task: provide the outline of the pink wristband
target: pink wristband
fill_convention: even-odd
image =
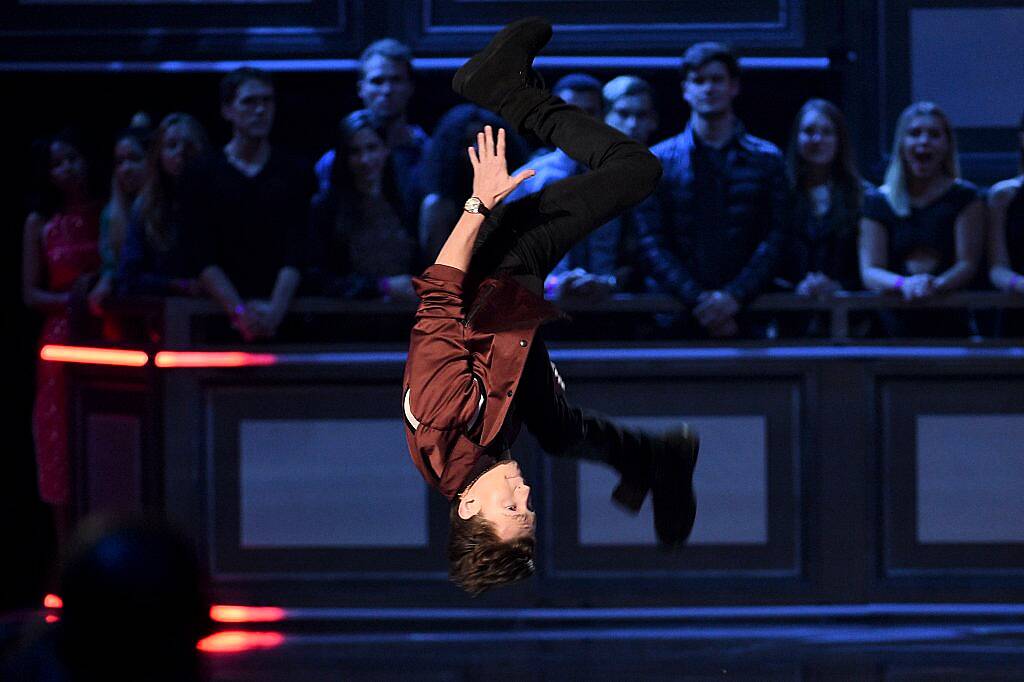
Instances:
[[[556,297],[559,282],[558,275],[552,274],[546,278],[544,285],[545,294],[545,298],[552,299]]]
[[[902,289],[904,282],[904,277],[898,276],[892,287],[894,291],[899,291]]]

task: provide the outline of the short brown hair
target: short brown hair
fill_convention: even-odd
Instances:
[[[736,79],[740,74],[740,68],[737,56],[729,45],[719,42],[699,42],[687,49],[682,58],[681,65],[681,80],[686,80],[690,71],[698,69],[712,62],[718,61],[725,65],[731,78]]]
[[[275,84],[269,72],[253,67],[244,66],[235,69],[226,74],[220,81],[220,96],[222,105],[230,105],[234,100],[238,90],[245,83],[249,81],[256,81],[264,84],[273,89]]]
[[[455,498],[451,507],[450,516],[450,531],[448,548],[449,562],[449,577],[454,583],[474,597],[491,588],[506,585],[529,577],[535,573],[534,557],[535,539],[529,535],[503,542],[498,536],[492,524],[477,514],[467,519],[461,518],[458,513],[459,499]]]

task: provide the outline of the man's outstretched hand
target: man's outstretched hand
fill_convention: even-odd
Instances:
[[[473,188],[473,196],[479,198],[487,208],[491,209],[524,181],[534,175],[535,171],[531,169],[524,170],[514,177],[509,176],[507,168],[505,131],[502,127],[498,129],[496,145],[491,125],[487,125],[482,132],[477,133],[477,147],[468,147],[468,154],[474,171]]]

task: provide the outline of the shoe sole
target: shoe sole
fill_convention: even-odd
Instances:
[[[687,463],[683,465],[688,467],[684,474],[686,478],[685,483],[677,488],[670,487],[666,492],[673,490],[680,491],[688,487],[689,493],[688,503],[681,515],[683,523],[678,530],[665,534],[669,537],[664,538],[659,534],[659,543],[662,548],[668,550],[678,549],[684,545],[692,531],[696,514],[696,498],[693,483],[693,478],[699,453],[700,443],[700,438],[692,429],[688,429],[687,439],[691,447],[685,455]],[[659,476],[667,476],[670,480],[681,472],[674,469],[678,462]]]
[[[494,39],[481,51],[468,60],[454,75],[451,88],[458,94],[462,96],[473,81],[473,77],[479,72],[479,68],[466,68],[472,65],[479,66],[487,61],[493,54],[502,50],[511,42],[521,36],[524,28],[540,23],[547,27],[549,33],[545,45],[550,38],[551,32],[548,22],[538,17],[529,17],[508,25],[501,31],[508,33],[499,39]]]

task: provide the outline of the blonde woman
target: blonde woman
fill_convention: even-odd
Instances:
[[[859,256],[861,277],[866,288],[878,292],[891,292],[908,300],[925,300],[942,293],[967,287],[976,274],[982,248],[985,213],[978,187],[960,178],[955,141],[949,119],[938,106],[929,102],[918,102],[906,108],[898,120],[890,161],[883,184],[865,197],[860,228]],[[957,336],[966,333],[966,316],[940,316],[917,313],[881,316],[889,336]]]

